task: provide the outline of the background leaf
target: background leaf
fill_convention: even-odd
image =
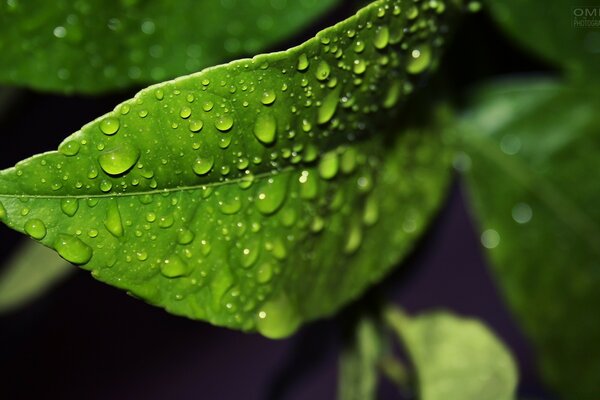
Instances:
[[[540,356],[543,376],[567,398],[588,399],[596,398],[600,387],[597,379],[600,374],[600,323],[597,317],[597,308],[600,301],[600,197],[598,155],[600,151],[600,134],[598,112],[600,102],[597,96],[588,90],[565,87],[556,82],[541,80],[525,80],[503,83],[482,89],[474,99],[474,107],[466,116],[460,128],[463,149],[468,154],[462,156],[464,168],[471,199],[482,229],[482,244],[487,247],[499,283]]]
[[[375,313],[366,310],[362,310],[353,322],[344,346],[341,351],[339,363],[338,400],[375,400],[377,396],[379,366],[383,356],[388,349],[387,337],[382,331],[381,323]]]
[[[72,272],[76,270],[73,266],[58,256],[56,252],[30,239],[26,239],[0,270],[0,313],[10,312],[35,300],[44,294],[55,285],[67,277]]]
[[[436,66],[442,34],[449,28],[440,24],[454,9],[393,0],[380,0],[293,50],[243,60],[148,88],[107,115],[83,127],[59,146],[59,151],[38,155],[0,173],[0,216],[6,224],[56,249],[65,259],[92,271],[93,276],[177,314],[279,338],[290,334],[304,321],[331,314],[380,278],[409,251],[442,198],[448,179],[446,151],[435,131],[395,127],[388,110],[404,99],[425,72]]]
[[[297,32],[333,6],[337,0],[304,0],[298,1],[274,0],[181,0],[177,2],[162,0],[143,1],[137,0],[59,0],[51,2],[40,0],[10,0],[0,3],[0,82],[22,85],[44,90],[91,93],[135,85],[152,83],[198,71],[205,67],[242,55],[252,54],[271,46]]]
[[[487,1],[486,5],[497,22],[508,34],[529,51],[540,56],[554,64],[564,69],[574,78],[588,82],[597,81],[600,62],[600,8],[589,2],[577,0],[555,0],[547,2],[532,0],[507,0],[505,1]],[[596,13],[596,16],[586,18],[591,22],[595,21],[596,26],[577,26],[575,20],[582,21],[586,17],[577,17],[581,13],[585,13],[586,9]]]
[[[396,309],[390,309],[385,313],[388,324],[393,328],[409,355],[417,375],[420,400],[443,400],[450,399],[473,400],[506,400],[515,398],[515,393],[517,382],[517,372],[515,363],[508,350],[485,325],[476,320],[460,317],[444,312],[428,313],[411,318]]]

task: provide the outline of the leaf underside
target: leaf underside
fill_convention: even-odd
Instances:
[[[462,145],[470,160],[470,168],[465,170],[470,196],[482,229],[482,242],[488,249],[495,274],[511,306],[539,354],[542,371],[546,380],[567,398],[597,399],[600,370],[600,324],[597,317],[600,300],[600,225],[598,155],[600,151],[600,131],[597,111],[600,107],[598,96],[587,89],[570,88],[549,80],[524,80],[499,84],[480,91],[474,108],[466,117],[461,129]]]
[[[205,67],[237,57],[255,53],[286,39],[332,7],[338,0],[221,0],[180,0],[176,2],[165,0],[142,1],[138,0],[54,0],[8,0],[0,3],[0,82],[23,85],[44,90],[91,93],[142,84],[148,84],[199,71]]]
[[[287,51],[242,60],[150,87],[66,139],[57,151],[36,156],[0,173],[0,216],[3,222],[55,249],[67,260],[91,271],[95,278],[121,288],[172,313],[246,331],[256,330],[269,337],[284,337],[294,332],[301,322],[331,314],[380,278],[409,251],[439,203],[449,177],[446,153],[437,135],[431,131],[403,128],[391,112],[438,62],[445,22],[455,11],[441,2],[417,4],[396,0],[380,0],[302,45]]]

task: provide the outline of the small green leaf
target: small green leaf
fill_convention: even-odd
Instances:
[[[12,256],[0,270],[0,313],[11,312],[39,298],[55,285],[67,277],[72,272],[76,270],[73,266],[66,262],[50,249],[32,240],[27,239],[15,252]]]
[[[474,107],[466,116],[459,129],[462,142],[464,169],[472,202],[482,230],[482,244],[487,247],[495,274],[509,302],[539,354],[544,378],[566,398],[597,399],[600,370],[600,323],[597,317],[600,300],[600,209],[599,164],[600,140],[599,97],[586,89],[569,88],[555,82],[542,80],[522,80],[483,88],[474,99]]]
[[[507,400],[515,398],[515,392],[518,378],[516,366],[509,351],[502,343],[487,327],[477,320],[459,317],[443,312],[430,313],[411,318],[394,309],[389,309],[386,314],[386,319],[398,336],[409,355],[417,374],[420,400],[445,400],[450,399],[473,400]]]
[[[244,330],[257,330],[269,337],[283,337],[293,333],[302,322],[331,314],[384,276],[410,249],[440,203],[449,178],[445,148],[436,132],[409,128],[392,118],[387,109],[405,98],[422,76],[406,72],[407,64],[421,55],[413,49],[430,49],[429,71],[437,63],[446,23],[455,10],[440,3],[417,5],[398,0],[380,0],[361,10],[356,16],[318,34],[314,39],[288,51],[242,60],[148,88],[65,140],[57,150],[28,159],[0,173],[0,220],[22,233],[30,220],[38,220],[47,228],[41,242],[56,249],[65,259],[92,271],[92,275],[176,314]],[[264,129],[264,118],[269,118],[268,131],[275,127],[276,135],[256,135],[257,123]],[[382,29],[390,32],[386,47],[380,37]],[[321,72],[325,63],[330,67],[327,74]]]
[[[529,51],[540,56],[554,64],[566,70],[573,78],[589,82],[598,78],[598,68],[600,61],[600,8],[592,2],[577,0],[554,0],[545,2],[534,0],[512,0],[498,1],[490,0],[486,2],[492,15],[502,28]]]
[[[297,32],[333,6],[338,0],[275,1],[271,0],[180,0],[176,2],[165,0],[85,0],[25,1],[10,0],[0,2],[0,82],[22,85],[44,90],[91,93],[135,85],[151,83],[198,71],[205,67],[237,56],[253,54],[282,40]]]
[[[363,312],[352,325],[353,329],[341,352],[339,363],[338,400],[376,400],[379,367],[386,345],[386,336],[382,331],[381,322],[367,312]]]

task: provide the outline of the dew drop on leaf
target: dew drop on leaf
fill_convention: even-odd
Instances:
[[[211,155],[207,157],[202,157],[195,160],[192,167],[194,173],[200,176],[205,175],[211,171],[214,165],[214,159]]]
[[[63,234],[59,234],[54,244],[54,247],[61,257],[70,262],[79,265],[87,263],[92,258],[92,249],[86,244],[78,238],[70,235]]]
[[[123,236],[124,230],[123,232],[123,227],[120,213],[117,205],[115,201],[112,201],[108,207],[107,213],[105,218],[104,225],[109,232],[115,237],[119,237]]]
[[[419,74],[425,71],[430,65],[432,60],[432,56],[431,49],[428,45],[424,45],[417,47],[411,51],[410,57],[406,67],[407,71],[411,74]]]
[[[337,175],[339,167],[339,158],[336,152],[329,152],[324,155],[321,159],[318,166],[319,173],[322,178],[328,180],[333,178]]]
[[[264,144],[270,145],[274,143],[276,138],[276,120],[274,116],[270,114],[266,114],[262,113],[257,118],[254,128],[254,134],[259,141]]]
[[[220,117],[215,121],[215,127],[220,131],[225,132],[229,130],[233,127],[234,121],[232,117],[228,115],[224,115]]]
[[[270,178],[262,183],[258,191],[255,202],[258,209],[261,213],[268,215],[273,213],[281,207],[286,197],[287,186],[285,178],[279,177]]]
[[[173,255],[162,262],[160,268],[162,275],[168,278],[175,278],[179,277],[184,276],[189,272],[189,268],[187,264],[177,255]]]
[[[296,310],[285,295],[280,296],[267,302],[262,306],[257,314],[257,330],[266,337],[273,339],[279,339],[284,338],[294,333],[300,325],[300,318]]]
[[[45,225],[42,220],[36,219],[29,219],[25,224],[24,229],[27,234],[34,239],[39,240],[43,239],[47,235],[47,230]]]
[[[108,175],[119,175],[124,173],[131,169],[137,162],[140,156],[140,152],[138,148],[126,143],[123,143],[117,147],[102,154],[98,158],[101,167]]]
[[[317,120],[318,124],[324,124],[330,121],[336,112],[339,101],[339,94],[341,90],[337,89],[328,94],[323,100],[321,105],[318,110]]]
[[[272,90],[268,90],[264,91],[261,97],[261,100],[262,104],[266,105],[270,105],[274,103],[276,99],[276,95],[274,91]]]
[[[74,216],[78,210],[79,206],[79,202],[78,199],[62,199],[61,202],[61,209],[64,214],[70,217]]]
[[[119,119],[112,117],[107,117],[100,122],[100,129],[104,134],[109,135],[114,135],[119,130],[120,124]]]

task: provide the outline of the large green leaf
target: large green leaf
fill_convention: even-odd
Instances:
[[[600,98],[587,90],[564,87],[557,83],[541,80],[503,83],[481,90],[460,129],[463,147],[468,156],[462,156],[469,189],[472,201],[483,232],[482,243],[487,247],[497,277],[510,305],[515,311],[541,358],[543,374],[566,398],[587,399],[597,398],[600,388],[598,377],[600,373],[600,322],[597,317],[600,300],[600,188],[600,166],[598,162],[600,151]]]
[[[442,312],[429,313],[410,318],[399,310],[389,309],[386,314],[386,318],[399,337],[409,355],[417,374],[418,382],[419,400],[446,400],[450,399],[471,400],[507,400],[515,398],[517,379],[517,369],[509,351],[495,335],[484,325],[476,320],[456,316]]]
[[[151,83],[198,71],[205,67],[242,55],[253,54],[290,36],[332,7],[338,0],[182,0],[176,2],[165,0],[54,0],[7,0],[0,3],[0,82],[23,85],[44,90],[95,92],[145,83]]]
[[[510,0],[498,1],[488,0],[487,4],[494,18],[505,31],[531,52],[540,56],[558,66],[565,69],[576,79],[597,80],[600,63],[600,8],[592,2],[580,0],[554,0],[550,1],[528,0]]]
[[[89,270],[98,279],[124,289],[175,314],[245,330],[257,330],[272,338],[291,334],[302,321],[330,314],[383,276],[410,248],[441,200],[448,177],[444,147],[435,133],[401,127],[389,112],[436,63],[447,27],[439,24],[454,12],[440,2],[415,5],[412,1],[380,0],[302,45],[291,50],[235,62],[148,88],[64,141],[57,151],[30,158],[0,173],[0,218],[8,225],[56,249],[64,258]]]
[[[75,268],[57,255],[54,251],[30,239],[23,243],[0,269],[0,313],[11,312],[32,302],[44,294],[55,285],[67,277]]]

